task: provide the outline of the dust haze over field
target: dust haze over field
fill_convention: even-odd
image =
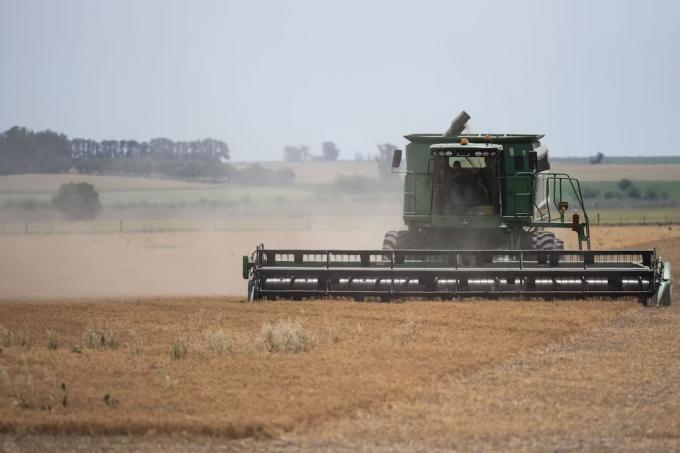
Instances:
[[[383,233],[395,223],[390,219],[386,219],[382,227],[373,225],[366,228],[333,228],[328,224],[324,229],[240,231],[173,232],[159,233],[20,235],[0,236],[0,247],[4,252],[0,257],[0,299],[45,299],[120,296],[138,296],[219,295],[242,296],[246,295],[246,283],[241,277],[241,256],[251,254],[260,242],[272,248],[355,248],[380,249]],[[627,246],[639,242],[641,237],[655,236],[661,240],[680,237],[680,227],[651,227],[593,228],[593,246],[598,249]],[[572,234],[564,236],[568,247],[576,247]]]
[[[350,247],[380,248],[383,234],[380,230],[360,229],[325,230],[202,232],[135,233],[127,234],[0,236],[0,247],[4,252],[0,260],[0,299],[66,298],[118,296],[183,295],[228,295],[237,296],[246,294],[246,283],[241,277],[241,256],[251,254],[259,243],[264,243],[269,247],[292,248],[344,248]]]

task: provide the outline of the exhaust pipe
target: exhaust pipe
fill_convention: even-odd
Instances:
[[[450,126],[444,134],[443,136],[449,138],[453,138],[461,134],[465,128],[465,127],[471,116],[464,111],[462,111],[459,115],[455,117]]]

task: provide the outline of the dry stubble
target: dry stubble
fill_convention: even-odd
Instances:
[[[51,402],[52,410],[20,407],[7,384],[1,389],[0,424],[5,431],[28,428],[46,432],[119,433],[150,431],[212,433],[233,437],[274,435],[297,427],[350,414],[383,401],[403,401],[417,396],[430,385],[454,375],[465,375],[522,354],[538,346],[550,344],[623,311],[639,309],[632,304],[604,302],[521,303],[487,302],[383,304],[359,304],[351,302],[319,302],[250,304],[220,299],[151,299],[138,301],[22,303],[1,303],[0,316],[4,327],[30,338],[30,345],[10,345],[2,350],[0,364],[10,377],[31,376],[40,399]],[[265,352],[257,347],[256,339],[265,323],[290,319],[299,321],[313,340],[312,348],[302,353]],[[92,326],[102,326],[118,335],[120,346],[94,349],[85,344],[83,335]],[[234,341],[228,353],[217,353],[201,345],[201,337],[219,327]],[[171,358],[172,345],[179,340],[187,346],[186,356]],[[48,348],[48,331],[59,336],[62,346],[55,351]],[[61,406],[61,382],[67,387],[68,403]],[[130,341],[142,345],[135,353],[125,345]]]

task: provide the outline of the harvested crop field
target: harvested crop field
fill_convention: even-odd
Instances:
[[[0,304],[0,426],[3,449],[122,450],[327,450],[364,448],[380,450],[447,449],[532,450],[561,449],[680,449],[680,313],[676,304],[668,309],[646,309],[631,301],[549,302],[488,301],[363,304],[345,301],[273,302],[249,304],[237,297],[123,297],[63,299],[69,287],[62,286],[61,298],[46,297],[56,283],[35,282],[36,294],[19,294]],[[45,276],[61,254],[64,265],[88,275],[85,256],[103,248],[122,260],[125,253],[115,251],[122,235],[103,235],[73,255],[66,254],[62,235],[43,236],[34,250],[24,236],[0,238],[11,252],[2,257],[3,284],[31,270]],[[207,250],[209,242],[222,237],[234,260],[253,238],[239,237],[227,246],[221,233],[148,235],[166,248],[128,247],[126,252],[140,251],[119,269],[134,268],[135,260],[145,260],[160,250],[167,253],[155,263],[165,262],[179,281],[197,270],[198,255],[182,264],[181,257],[194,247],[190,234]],[[595,229],[596,247],[632,246],[642,238],[659,239],[639,247],[655,247],[680,270],[680,234],[677,228]],[[234,282],[239,276],[237,267],[223,269],[224,261],[216,261],[214,273],[195,279],[200,282],[219,277]],[[29,249],[35,258],[32,267],[10,267],[14,257],[23,259]],[[296,237],[296,246],[313,246],[324,238]],[[267,242],[284,241],[271,231]],[[13,288],[32,286],[28,277]],[[130,235],[132,241],[142,240],[146,235]],[[150,264],[142,272],[157,273]]]
[[[58,302],[46,304],[2,304],[0,315],[6,333],[2,362],[11,384],[6,391],[0,425],[9,428],[31,427],[50,432],[110,432],[183,431],[215,433],[230,437],[273,436],[305,424],[346,414],[381,401],[415,397],[428,385],[454,373],[468,373],[540,345],[546,345],[590,325],[636,307],[628,303],[560,304],[525,303],[518,309],[501,302],[363,305],[347,302],[323,302],[249,304],[231,300],[148,300],[88,304]],[[267,352],[261,334],[268,324],[283,321],[281,327],[299,343],[300,352]],[[25,395],[28,379],[33,380],[33,391]],[[106,394],[117,403],[113,406],[105,401]],[[51,341],[58,343],[53,351],[48,348]],[[61,403],[64,394],[68,397],[65,408]],[[50,405],[53,410],[39,410]]]

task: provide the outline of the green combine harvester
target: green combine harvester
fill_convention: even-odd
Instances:
[[[392,163],[393,172],[404,174],[404,230],[386,232],[382,250],[319,250],[267,249],[261,244],[251,256],[243,256],[243,277],[248,280],[248,300],[272,299],[337,298],[372,299],[384,301],[406,298],[436,299],[445,300],[469,297],[494,298],[637,298],[646,305],[671,305],[671,269],[669,263],[661,261],[654,250],[591,250],[589,221],[578,180],[566,174],[549,172],[548,151],[541,143],[542,135],[522,134],[462,134],[470,115],[462,111],[444,134],[414,134],[406,136],[406,171],[400,172],[402,150],[395,150]],[[564,250],[564,242],[550,230],[570,231],[577,236],[578,250]]]

